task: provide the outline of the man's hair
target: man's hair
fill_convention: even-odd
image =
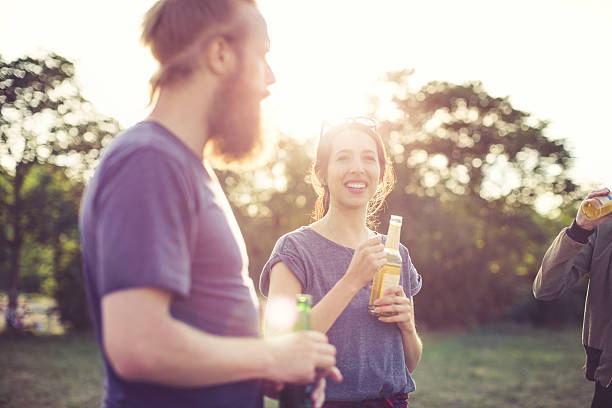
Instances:
[[[210,39],[206,35],[223,35],[228,36],[235,35],[239,28],[231,27],[232,20],[236,4],[241,1],[256,5],[256,0],[158,0],[144,16],[142,27],[141,42],[151,50],[152,56],[159,62],[159,69],[150,80],[151,102],[158,89],[162,86],[187,77],[193,73],[197,67],[197,56]]]

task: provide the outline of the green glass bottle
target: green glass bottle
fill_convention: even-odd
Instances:
[[[295,384],[286,384],[281,393],[279,401],[279,408],[312,408],[311,392],[313,391],[314,384],[303,385]],[[311,330],[311,319],[310,315],[311,311],[312,301],[311,295],[305,294],[297,294],[297,318],[294,327],[294,331]]]

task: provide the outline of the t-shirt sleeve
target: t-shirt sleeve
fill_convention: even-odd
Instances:
[[[96,224],[99,279],[98,286],[100,296],[119,290],[147,286],[162,287],[183,296],[188,294],[190,286],[190,250],[189,241],[191,220],[189,206],[188,186],[179,166],[161,152],[150,149],[142,149],[115,163],[104,173],[96,204],[97,219]]]
[[[411,260],[408,249],[402,244],[400,244],[400,254],[402,258],[402,284],[404,288],[405,294],[409,297],[415,296],[420,290],[422,286],[422,280],[421,276],[417,271]]]
[[[298,250],[298,246],[289,235],[285,235],[277,241],[269,259],[264,266],[260,277],[259,286],[260,290],[264,296],[268,297],[271,270],[278,262],[282,262],[288,267],[298,280],[303,288],[307,288],[307,277],[305,265],[303,259]]]

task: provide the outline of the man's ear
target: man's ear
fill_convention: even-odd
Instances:
[[[205,60],[206,65],[214,75],[225,75],[235,70],[236,56],[233,49],[231,48],[229,43],[222,37],[217,37],[212,39],[203,56]]]

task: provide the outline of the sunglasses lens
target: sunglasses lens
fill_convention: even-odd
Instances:
[[[376,122],[374,119],[367,117],[357,117],[359,118],[355,118],[354,121],[355,122],[362,125],[370,127],[376,127]]]
[[[357,124],[371,128],[376,128],[377,124],[376,120],[372,118],[363,116],[365,117],[359,117],[347,118],[339,120],[333,121],[329,121],[327,120],[322,122],[321,131],[321,136],[327,133],[331,129],[340,126],[348,125],[353,124]]]

